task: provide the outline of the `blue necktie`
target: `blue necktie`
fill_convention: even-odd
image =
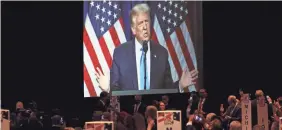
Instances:
[[[140,63],[140,89],[143,90],[145,89],[144,86],[144,74],[145,76],[144,67],[145,65],[144,60],[145,54],[141,48],[141,50],[142,52],[140,60],[141,60]],[[148,90],[149,86],[148,71],[146,73],[146,90],[147,88]],[[147,67],[146,70],[149,70],[148,69]]]

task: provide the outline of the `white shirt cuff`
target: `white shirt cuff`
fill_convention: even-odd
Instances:
[[[191,125],[192,125],[192,121],[189,121],[186,125],[186,126]]]

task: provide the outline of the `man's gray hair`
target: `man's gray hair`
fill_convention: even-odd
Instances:
[[[133,25],[135,21],[134,22],[133,17],[138,15],[140,13],[146,13],[150,14],[150,7],[147,5],[149,4],[143,3],[139,4],[136,4],[132,9],[130,12],[130,21],[131,19],[130,23],[131,21],[131,26],[133,26]]]

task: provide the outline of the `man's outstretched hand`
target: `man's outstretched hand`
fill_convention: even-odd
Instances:
[[[95,73],[97,82],[99,83],[99,88],[103,91],[107,91],[108,93],[110,89],[109,84],[110,80],[109,75],[109,73],[108,73],[104,75],[98,67],[97,68],[98,74],[96,71]]]
[[[185,69],[182,73],[179,83],[181,88],[183,89],[192,85],[196,84],[195,80],[198,78],[198,71],[196,70],[195,69],[189,72],[187,67],[186,69],[185,67]]]

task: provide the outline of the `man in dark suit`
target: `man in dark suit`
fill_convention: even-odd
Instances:
[[[207,102],[208,100],[207,101],[208,92],[207,94],[206,89],[200,89],[199,94],[200,95],[193,95],[191,108],[190,113],[191,114],[196,114],[194,113],[200,114],[206,116],[204,115],[208,114],[208,109],[209,107]]]
[[[95,108],[97,110],[95,111],[107,112],[108,110],[107,109],[109,105],[110,100],[109,93],[108,93],[104,91],[100,93],[100,99],[97,104]]]
[[[251,101],[252,111],[252,126],[253,126],[257,125],[258,121],[257,105],[259,100],[262,98],[266,98],[264,96],[264,94],[262,90],[256,90],[255,94],[256,98],[255,99]],[[272,121],[272,117],[271,117],[273,114],[273,110],[271,105],[267,103],[268,107],[268,117],[269,121]]]
[[[241,121],[241,107],[239,103],[239,102],[234,95],[230,95],[228,98],[228,103],[229,105],[225,113],[223,108],[220,110],[221,118],[223,118],[223,124],[226,129],[227,129],[232,121]]]
[[[130,13],[131,23],[131,29],[134,35],[135,35],[135,39],[122,44],[115,49],[113,55],[113,59],[112,66],[110,72],[110,87],[111,91],[134,90],[139,90],[162,89],[176,89],[182,92],[184,88],[194,84],[193,80],[197,79],[197,72],[195,71],[191,72],[185,71],[180,79],[179,83],[177,82],[173,83],[170,67],[168,60],[168,51],[161,45],[156,43],[151,40],[151,33],[150,26],[151,28],[150,10],[149,6],[144,3],[135,5]],[[146,44],[148,45],[148,49],[144,49]],[[146,64],[146,74],[144,71],[144,67]],[[146,56],[146,63],[143,61]],[[146,77],[146,84],[144,78],[144,77]]]
[[[143,115],[143,117],[146,109],[146,105],[142,102],[142,96],[140,95],[135,95],[135,102],[133,106],[132,105],[132,109],[131,112],[133,116],[135,112],[136,113],[139,113]]]

